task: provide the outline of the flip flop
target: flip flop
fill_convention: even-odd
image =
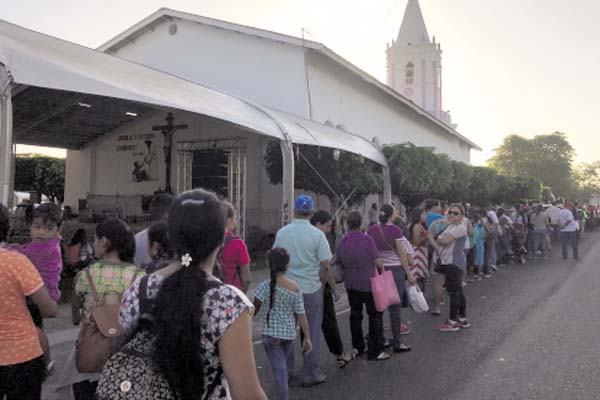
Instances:
[[[342,353],[341,355],[337,357],[337,364],[339,368],[343,368],[354,358],[354,354],[348,353]]]

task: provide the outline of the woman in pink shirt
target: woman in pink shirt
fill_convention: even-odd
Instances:
[[[223,202],[226,214],[226,223],[225,240],[224,245],[219,257],[221,269],[221,279],[223,283],[232,285],[246,293],[251,282],[251,278],[249,266],[251,261],[245,242],[239,237],[232,234],[236,226],[236,213],[234,207],[228,202]]]

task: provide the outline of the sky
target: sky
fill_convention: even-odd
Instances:
[[[600,139],[596,115],[599,110],[600,78],[600,42],[597,38],[600,31],[600,1],[592,0],[419,0],[428,30],[441,43],[443,52],[443,107],[450,111],[459,131],[483,148],[482,152],[472,151],[472,164],[483,165],[506,135],[513,133],[528,137],[560,131],[566,133],[577,153],[576,162],[588,162],[599,160]],[[102,44],[161,7],[170,8],[296,36],[300,36],[303,28],[308,31],[306,37],[320,42],[381,81],[385,82],[385,45],[397,36],[407,0],[95,0],[78,1],[70,0],[0,0],[0,18],[34,30],[94,48]],[[21,146],[19,152],[35,151],[39,149]],[[60,155],[65,152],[50,152]]]

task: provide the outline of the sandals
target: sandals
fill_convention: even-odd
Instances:
[[[394,353],[400,353],[407,352],[411,351],[411,347],[403,343],[401,343],[401,344],[393,349]]]
[[[339,368],[343,368],[355,357],[355,353],[354,352],[350,353],[345,352],[343,353],[337,357],[337,364]]]
[[[373,358],[369,358],[368,361],[383,361],[387,360],[391,358],[391,355],[387,353],[383,352],[381,352],[378,356]]]

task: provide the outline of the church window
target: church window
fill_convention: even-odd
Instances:
[[[410,62],[406,64],[405,71],[405,83],[407,84],[411,84],[413,83],[414,73],[414,64],[411,62]]]

